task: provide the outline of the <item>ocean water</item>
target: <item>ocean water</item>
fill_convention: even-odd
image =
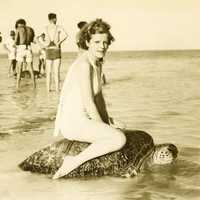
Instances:
[[[54,92],[46,93],[45,78],[37,79],[37,89],[33,92],[31,82],[27,79],[22,80],[22,87],[21,92],[15,92],[15,79],[7,77],[7,58],[1,55],[0,62],[1,71],[0,76],[0,200],[65,200],[69,199],[84,200],[159,200],[191,200],[200,198],[200,103],[200,51],[141,51],[139,52],[117,52],[108,54],[104,67],[107,83],[104,87],[104,93],[110,115],[125,124],[127,128],[143,130],[151,134],[156,143],[172,142],[179,148],[178,160],[174,165],[162,167],[153,167],[147,171],[143,171],[136,177],[128,179],[109,177],[93,178],[85,180],[53,180],[48,176],[21,171],[17,166],[21,161],[34,152],[58,139],[52,136],[54,124],[52,118],[56,112],[58,101],[58,95]],[[69,66],[75,58],[75,54],[65,54],[63,57],[61,78],[63,82]],[[33,64],[37,70],[37,58]]]

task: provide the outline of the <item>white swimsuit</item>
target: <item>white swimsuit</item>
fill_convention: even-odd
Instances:
[[[79,71],[77,70],[80,70],[77,62],[86,62],[91,64],[93,71],[93,88],[94,95],[97,95],[101,90],[101,67],[97,67],[92,61],[89,57],[87,53],[83,53],[71,66],[68,72],[65,80],[63,86],[61,93],[60,100],[57,113],[55,124],[55,128],[54,135],[56,135],[60,132],[67,138],[71,137],[67,134],[69,133],[76,132],[79,125],[79,131],[81,126],[84,126],[84,119],[88,119],[90,118],[83,104],[83,98],[81,94],[81,90],[79,77],[78,75]]]

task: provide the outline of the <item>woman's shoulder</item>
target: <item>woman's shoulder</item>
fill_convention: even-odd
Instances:
[[[91,66],[86,55],[82,54],[80,55],[78,55],[78,56],[75,60],[70,67],[72,69],[69,71],[74,71],[75,73],[79,73],[83,75],[84,74],[88,74],[90,72]]]
[[[74,64],[76,64],[76,65],[81,67],[84,66],[86,67],[87,65],[89,67],[90,66],[90,62],[89,61],[86,53],[84,52],[82,53],[79,55],[78,55],[77,59],[76,59]]]

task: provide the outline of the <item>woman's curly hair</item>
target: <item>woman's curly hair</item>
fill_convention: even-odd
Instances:
[[[88,48],[86,41],[89,42],[93,34],[100,33],[104,33],[108,34],[108,45],[109,45],[114,41],[114,37],[112,35],[110,31],[110,27],[111,28],[109,24],[105,22],[101,19],[96,19],[96,20],[86,24],[80,31],[78,35],[78,46],[83,49],[87,50]]]

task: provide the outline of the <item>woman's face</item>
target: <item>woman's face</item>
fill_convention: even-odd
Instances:
[[[104,57],[107,50],[109,46],[108,43],[108,35],[105,33],[95,33],[97,34],[93,34],[90,40],[87,44],[88,48],[88,51],[94,59],[100,59]]]

